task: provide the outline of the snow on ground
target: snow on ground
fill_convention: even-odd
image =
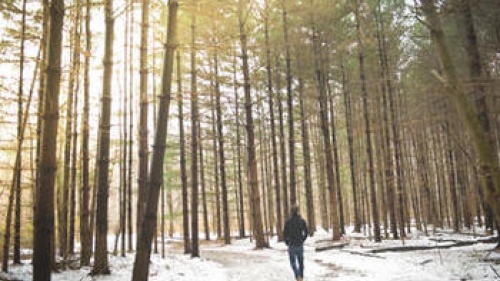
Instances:
[[[307,240],[305,246],[305,281],[319,281],[334,280],[347,281],[430,280],[500,280],[500,253],[490,251],[496,245],[479,243],[471,246],[403,252],[370,253],[373,249],[392,248],[406,246],[426,246],[443,245],[450,242],[436,241],[436,237],[445,240],[471,240],[475,239],[472,235],[440,234],[431,238],[415,234],[405,241],[397,240],[385,240],[381,243],[375,243],[361,234],[350,234],[342,241],[349,244],[342,248],[318,252],[314,250],[319,243],[324,243],[331,235],[320,230],[315,236]],[[293,281],[293,275],[290,269],[285,245],[273,239],[270,240],[271,249],[256,250],[250,239],[233,240],[231,245],[225,246],[220,242],[201,243],[201,258],[193,259],[181,253],[182,249],[179,239],[172,239],[167,245],[167,256],[163,260],[158,254],[151,257],[149,281]],[[134,257],[133,253],[123,257],[110,256],[111,276],[89,277],[90,268],[66,271],[52,275],[52,281],[123,281],[130,280]],[[31,266],[27,260],[23,266],[11,266],[12,275],[16,280],[31,281]]]

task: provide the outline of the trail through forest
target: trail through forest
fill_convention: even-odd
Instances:
[[[228,281],[253,281],[257,280],[278,281],[282,281],[293,280],[293,274],[289,264],[287,250],[279,249],[269,249],[262,251],[256,251],[236,252],[223,249],[210,249],[202,251],[202,255],[206,258],[221,264],[225,271]],[[305,280],[310,281],[317,281],[326,280],[326,268],[318,264],[312,257],[314,254],[312,249],[309,250],[305,249]]]
[[[319,233],[305,242],[305,281],[405,281],[426,280],[430,281],[453,280],[500,280],[500,253],[493,251],[494,243],[481,243],[460,247],[401,252],[395,251],[388,251],[381,253],[373,253],[374,250],[387,249],[397,249],[403,246],[436,246],[443,243],[436,242],[434,237],[415,236],[405,241],[391,240],[385,241],[380,245],[361,235],[351,235],[345,239],[345,247],[316,252],[316,247],[328,237],[329,233]],[[286,245],[271,238],[270,248],[256,251],[250,239],[233,239],[231,245],[221,245],[219,240],[204,241],[200,254],[202,258],[192,258],[184,253],[178,236],[177,238],[168,240],[164,259],[160,254],[153,254],[150,260],[149,281],[294,281],[293,275],[289,265]],[[78,269],[64,271],[53,275],[53,281],[121,281],[130,280],[134,255],[130,253],[124,257],[117,255],[110,255],[111,275],[97,276],[90,276],[91,267],[84,266]],[[32,265],[26,260],[21,266],[13,266],[10,275],[0,275],[0,280],[32,281]],[[447,234],[443,234],[443,240],[454,239],[462,241],[472,241],[476,239],[470,236]]]

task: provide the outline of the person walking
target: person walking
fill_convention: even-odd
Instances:
[[[307,237],[308,233],[308,229],[305,220],[301,217],[299,213],[299,209],[297,205],[293,205],[291,208],[291,213],[290,217],[286,221],[284,227],[284,238],[285,242],[288,247],[288,251],[290,263],[296,279],[298,281],[303,281],[304,265],[304,253],[303,244]]]

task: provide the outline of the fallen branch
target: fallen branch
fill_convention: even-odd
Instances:
[[[432,259],[426,259],[428,260],[424,260],[424,261],[419,263],[420,265],[424,265],[433,261]]]
[[[500,276],[496,269],[491,265],[490,266],[490,267],[492,270],[497,276],[498,277],[500,277]]]

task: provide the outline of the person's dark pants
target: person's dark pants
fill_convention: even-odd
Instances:
[[[288,251],[290,263],[294,273],[296,279],[300,277],[301,278],[303,278],[304,266],[304,253],[303,246],[293,246],[291,244],[288,248]]]

